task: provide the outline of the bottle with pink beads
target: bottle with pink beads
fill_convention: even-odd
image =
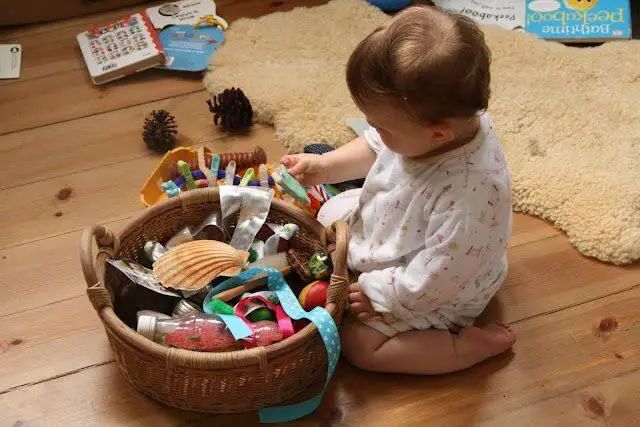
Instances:
[[[138,317],[137,332],[153,341],[166,346],[201,352],[220,352],[238,350],[246,347],[261,346],[266,346],[282,340],[282,333],[277,323],[273,321],[265,321],[257,322],[251,325],[252,335],[238,342],[221,318],[215,315],[203,313],[192,313],[175,318],[162,318],[149,314],[143,314]]]

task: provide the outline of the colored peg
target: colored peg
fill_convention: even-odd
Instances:
[[[240,186],[247,186],[249,183],[254,174],[254,169],[252,168],[248,168],[250,169],[247,169],[239,185]]]
[[[214,177],[217,177],[220,164],[220,154],[216,154],[212,156],[210,169]],[[217,183],[214,183],[213,186],[217,186]]]
[[[259,165],[259,170],[260,186],[264,188],[269,188],[269,178],[268,174],[267,167],[264,163]]]
[[[188,164],[185,162],[181,160],[179,160],[177,164],[178,167],[185,180],[185,185],[188,190],[192,190],[196,188],[196,185],[190,169]]]
[[[180,192],[181,191],[179,187],[171,180],[161,183],[160,185],[161,189],[165,191],[170,198],[173,197],[177,196]]]
[[[226,168],[225,173],[224,185],[232,185],[234,184],[234,180],[236,167],[236,162],[232,159],[228,164]]]

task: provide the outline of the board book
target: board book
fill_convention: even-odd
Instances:
[[[96,86],[164,63],[164,55],[156,33],[145,13],[137,13],[113,23],[95,28],[77,35],[77,40],[80,47],[92,80]]]
[[[631,38],[631,17],[629,0],[527,0],[526,13],[526,31],[545,39],[571,43],[590,43],[603,42],[611,40],[625,40]]]

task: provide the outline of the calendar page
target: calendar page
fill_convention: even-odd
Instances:
[[[81,49],[91,77],[95,84],[100,84],[155,66],[164,62],[162,51],[157,39],[156,33],[145,14],[137,13],[119,21],[78,34],[77,39]]]

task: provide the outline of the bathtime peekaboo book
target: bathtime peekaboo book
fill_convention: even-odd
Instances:
[[[613,40],[623,40],[631,38],[631,28],[630,5],[629,0],[527,0],[526,15],[526,31],[542,38],[564,42],[591,43]]]

